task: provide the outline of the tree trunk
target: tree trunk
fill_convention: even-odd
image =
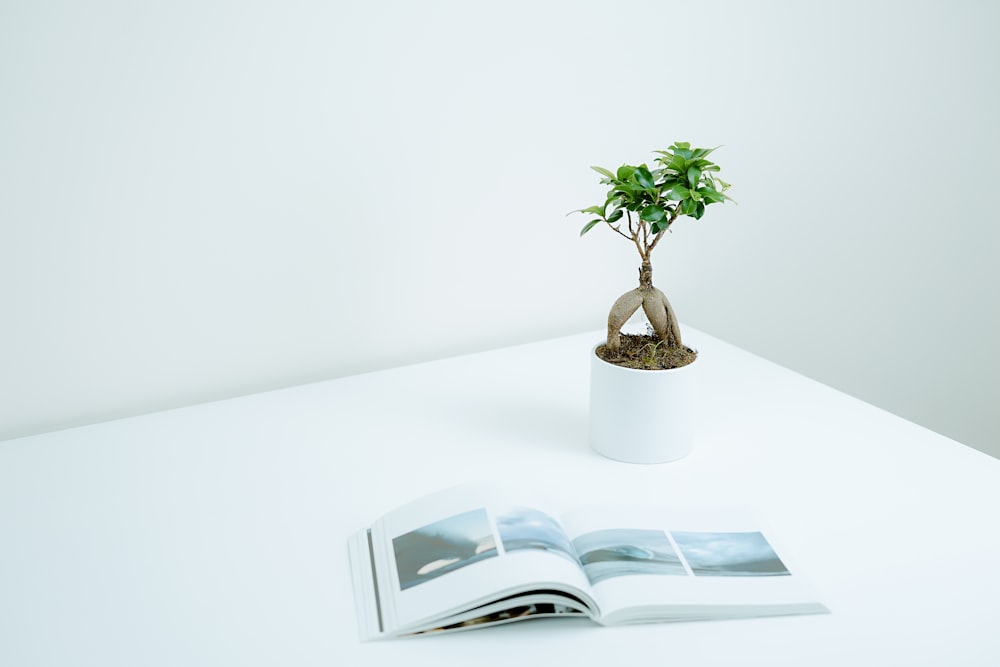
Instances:
[[[644,260],[639,270],[640,276],[639,287],[623,294],[614,303],[609,314],[606,345],[611,352],[617,352],[621,346],[620,331],[622,326],[641,306],[656,334],[668,347],[680,347],[682,343],[679,326],[675,314],[664,293],[652,285],[652,269],[649,260]]]

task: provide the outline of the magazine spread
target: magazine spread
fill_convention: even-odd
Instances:
[[[740,509],[688,509],[588,507],[554,515],[538,499],[512,498],[500,489],[483,486],[462,486],[431,495],[389,513],[348,541],[361,638],[366,639],[466,629],[533,618],[576,615],[604,624],[700,620],[800,614],[828,613],[784,555],[779,556],[770,537],[766,537],[751,513]]]

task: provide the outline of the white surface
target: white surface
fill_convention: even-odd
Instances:
[[[666,655],[678,664],[791,666],[904,665],[994,666],[1000,662],[1000,569],[996,509],[1000,504],[999,461],[701,334],[697,336],[711,393],[697,407],[702,432],[692,455],[661,466],[622,465],[599,456],[586,445],[588,355],[599,334],[595,333],[359,376],[56,433],[0,443],[0,664],[22,667],[77,665],[376,665],[509,664],[512,656],[529,656],[538,663],[621,664]],[[833,614],[821,617],[602,628],[585,623],[538,622],[440,637],[362,645],[358,642],[347,562],[346,538],[387,511],[431,490],[475,479],[522,482],[580,505],[589,500],[683,505],[748,504],[820,590]]]
[[[685,221],[656,252],[657,281],[685,321],[962,441],[1000,454],[996,340],[1000,338],[1000,231],[989,194],[1000,179],[1000,114],[999,2],[669,2],[636,0],[620,10],[604,1],[232,2],[225,0],[4,0],[0,5],[0,439],[600,327],[612,300],[635,284],[635,250],[614,235],[576,236],[585,219],[563,217],[604,194],[588,165],[640,160],[677,139],[712,145],[739,206],[717,206],[699,223]],[[693,48],[689,63],[675,54]]]

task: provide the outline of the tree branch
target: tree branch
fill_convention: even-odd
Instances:
[[[667,224],[654,238],[652,242],[648,247],[647,253],[651,253],[665,233],[676,220],[679,216],[680,210],[680,205],[678,201],[678,204],[675,208]]]
[[[634,239],[620,230],[620,228],[613,225],[612,223],[605,220],[608,225],[610,229],[617,233],[627,240],[633,241]]]
[[[633,234],[631,239],[636,247],[641,258],[645,260],[647,256],[644,252],[644,244],[640,244],[638,231],[634,226],[630,210],[625,212],[628,214],[630,230]],[[643,223],[639,222],[640,226]]]

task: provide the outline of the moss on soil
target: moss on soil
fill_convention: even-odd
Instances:
[[[645,370],[659,370],[679,368],[687,365],[693,362],[698,355],[695,351],[685,346],[677,347],[669,347],[654,335],[634,334],[621,334],[621,346],[618,354],[612,355],[605,345],[600,345],[595,352],[603,360],[616,365],[629,368]]]

